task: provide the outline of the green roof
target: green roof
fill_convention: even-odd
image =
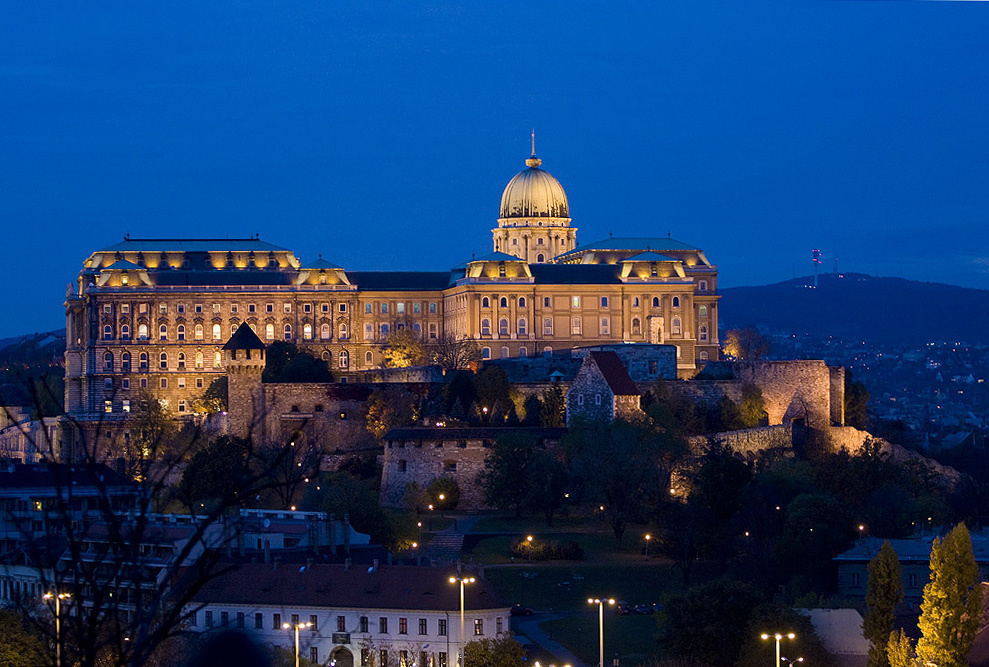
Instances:
[[[681,261],[666,255],[663,255],[655,252],[647,251],[649,252],[640,253],[622,260],[622,262],[631,262],[648,261],[653,262],[664,261]]]
[[[627,251],[631,250],[650,251],[700,251],[700,249],[683,242],[667,237],[610,237],[604,240],[582,245],[560,256],[564,257],[588,251]]]
[[[125,260],[119,260],[104,269],[119,270],[139,270],[143,268],[129,261]]]
[[[308,269],[311,270],[332,270],[341,269],[341,267],[325,260],[320,257],[320,258],[301,267],[304,270]]]
[[[139,239],[126,237],[122,242],[103,248],[97,252],[186,252],[247,251],[262,252],[285,251],[288,249],[262,241],[258,238],[236,239]]]

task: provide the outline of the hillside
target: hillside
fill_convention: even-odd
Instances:
[[[975,344],[989,343],[989,291],[936,283],[847,273],[820,275],[818,289],[813,289],[813,277],[805,277],[766,286],[728,288],[721,290],[722,297],[719,303],[721,326],[726,329],[751,326],[792,333],[824,336],[831,335],[846,340],[878,341],[905,344],[921,344],[937,341],[957,341]]]

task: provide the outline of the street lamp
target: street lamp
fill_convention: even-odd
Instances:
[[[763,633],[760,638],[767,641],[772,637],[775,641],[775,653],[776,659],[774,665],[778,667],[781,661],[780,650],[780,642],[785,637],[791,640],[795,639],[795,634],[791,632],[785,635],[778,633],[771,634]]]
[[[532,548],[533,540],[533,535],[528,535],[526,538],[527,554],[528,559],[531,563]]]
[[[477,580],[473,577],[451,576],[448,581],[452,584],[460,583],[460,633],[459,637],[460,641],[460,667],[465,667],[465,625],[464,621],[465,607],[465,585],[474,583]]]
[[[588,604],[596,604],[599,608],[599,658],[598,667],[604,667],[604,638],[603,615],[603,609],[605,602],[609,605],[614,605],[615,601],[613,598],[588,598]]]
[[[55,622],[56,644],[56,667],[61,667],[61,654],[60,631],[60,604],[61,600],[72,598],[69,593],[52,593],[50,592],[43,595],[43,600],[54,600],[55,608]]]
[[[780,659],[792,666],[796,663],[801,663],[805,660],[802,656],[795,659],[789,659],[784,656]]]
[[[285,629],[294,629],[294,643],[295,667],[299,667],[300,663],[299,648],[299,630],[303,628],[309,628],[312,624],[308,622],[304,623],[283,623],[282,628]]]
[[[644,538],[646,543],[645,552],[645,556],[647,560],[649,556],[649,548],[652,537],[651,534],[645,534]]]

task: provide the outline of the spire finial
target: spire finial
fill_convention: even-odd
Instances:
[[[531,154],[533,158],[536,156],[535,147],[535,134],[534,129],[533,127],[531,135],[532,150]]]
[[[532,152],[530,158],[526,160],[526,165],[531,168],[539,167],[541,164],[541,160],[536,157],[535,148],[535,132],[533,127],[531,135],[531,140]]]

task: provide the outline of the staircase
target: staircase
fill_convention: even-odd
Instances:
[[[433,561],[448,562],[453,562],[459,559],[464,540],[464,534],[442,533],[436,533],[433,538],[423,549],[423,556]]]

